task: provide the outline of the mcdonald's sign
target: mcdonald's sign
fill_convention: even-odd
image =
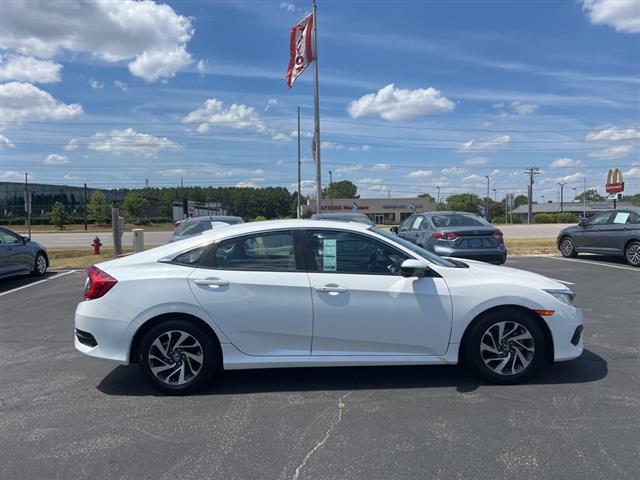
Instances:
[[[619,193],[624,191],[624,182],[622,173],[618,167],[614,169],[609,169],[607,177],[606,188],[606,192],[612,194]]]

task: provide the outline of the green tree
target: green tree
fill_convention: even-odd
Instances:
[[[526,195],[520,194],[515,197],[513,201],[513,209],[517,208],[522,205],[527,205],[528,203],[528,198]]]
[[[69,217],[64,209],[64,205],[59,202],[55,202],[52,209],[50,214],[51,222],[61,230],[64,230],[65,224],[69,222]]]
[[[342,180],[344,181],[334,182],[327,187],[323,189],[323,196],[326,198],[344,198],[355,199],[360,197],[357,193],[357,187],[353,182],[346,180]]]
[[[130,219],[135,219],[136,223],[139,223],[141,217],[144,212],[144,210],[149,203],[147,199],[145,198],[139,193],[135,191],[130,191],[125,197],[123,201],[122,206],[125,212]]]
[[[96,190],[91,195],[86,207],[87,209],[87,216],[89,220],[98,223],[106,223],[110,217],[110,204],[108,204],[102,191]]]
[[[640,206],[640,192],[639,194],[631,195],[625,195],[623,198],[624,201],[632,202],[631,203],[636,206]]]
[[[483,202],[478,195],[471,193],[464,193],[460,194],[456,194],[448,196],[446,202],[446,209],[453,211],[463,211],[478,214],[480,211],[480,207],[483,203]]]
[[[601,202],[606,200],[605,196],[600,195],[596,189],[589,189],[584,192],[576,196],[575,201],[583,201],[586,196],[586,202]]]
[[[418,195],[418,198],[423,198],[430,202],[435,203],[436,203],[436,199],[433,196],[428,193],[423,193]]]

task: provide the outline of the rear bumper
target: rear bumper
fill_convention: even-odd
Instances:
[[[132,337],[128,329],[129,322],[97,315],[106,312],[89,308],[88,302],[81,302],[76,309],[74,343],[76,350],[89,356],[113,361],[123,364],[129,363],[129,347],[131,343]]]

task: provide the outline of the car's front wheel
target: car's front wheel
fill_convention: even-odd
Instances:
[[[540,327],[535,319],[525,313],[518,310],[502,310],[487,314],[476,323],[469,332],[464,346],[467,362],[472,369],[487,380],[496,383],[508,384],[521,382],[535,373],[544,361],[546,347],[543,334]]]
[[[45,256],[42,252],[38,252],[36,256],[34,262],[34,269],[31,275],[39,277],[42,276],[46,273],[47,269],[47,260]]]
[[[183,319],[165,321],[150,329],[141,340],[138,352],[138,361],[141,369],[146,378],[152,383],[154,387],[163,392],[178,395],[192,392],[204,386],[218,369],[218,362],[215,348],[210,336],[202,328],[190,321]]]
[[[577,257],[578,253],[575,249],[574,241],[568,236],[562,239],[559,246],[560,251],[563,256],[569,258],[573,258]]]
[[[625,256],[628,263],[632,266],[636,267],[640,267],[640,241],[631,241],[627,246],[625,250]]]

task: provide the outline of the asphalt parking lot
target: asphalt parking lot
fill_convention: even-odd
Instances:
[[[163,397],[147,386],[136,366],[124,367],[84,357],[73,349],[73,314],[85,280],[83,272],[48,275],[40,284],[25,278],[0,282],[0,477],[4,479],[313,479],[503,479],[512,478],[615,479],[638,478],[640,442],[640,271],[614,261],[586,256],[576,260],[545,257],[511,258],[507,265],[540,273],[570,284],[585,315],[585,353],[578,360],[556,364],[526,384],[514,386],[484,385],[463,367],[388,367],[246,371],[225,373],[221,384],[191,397]]]

